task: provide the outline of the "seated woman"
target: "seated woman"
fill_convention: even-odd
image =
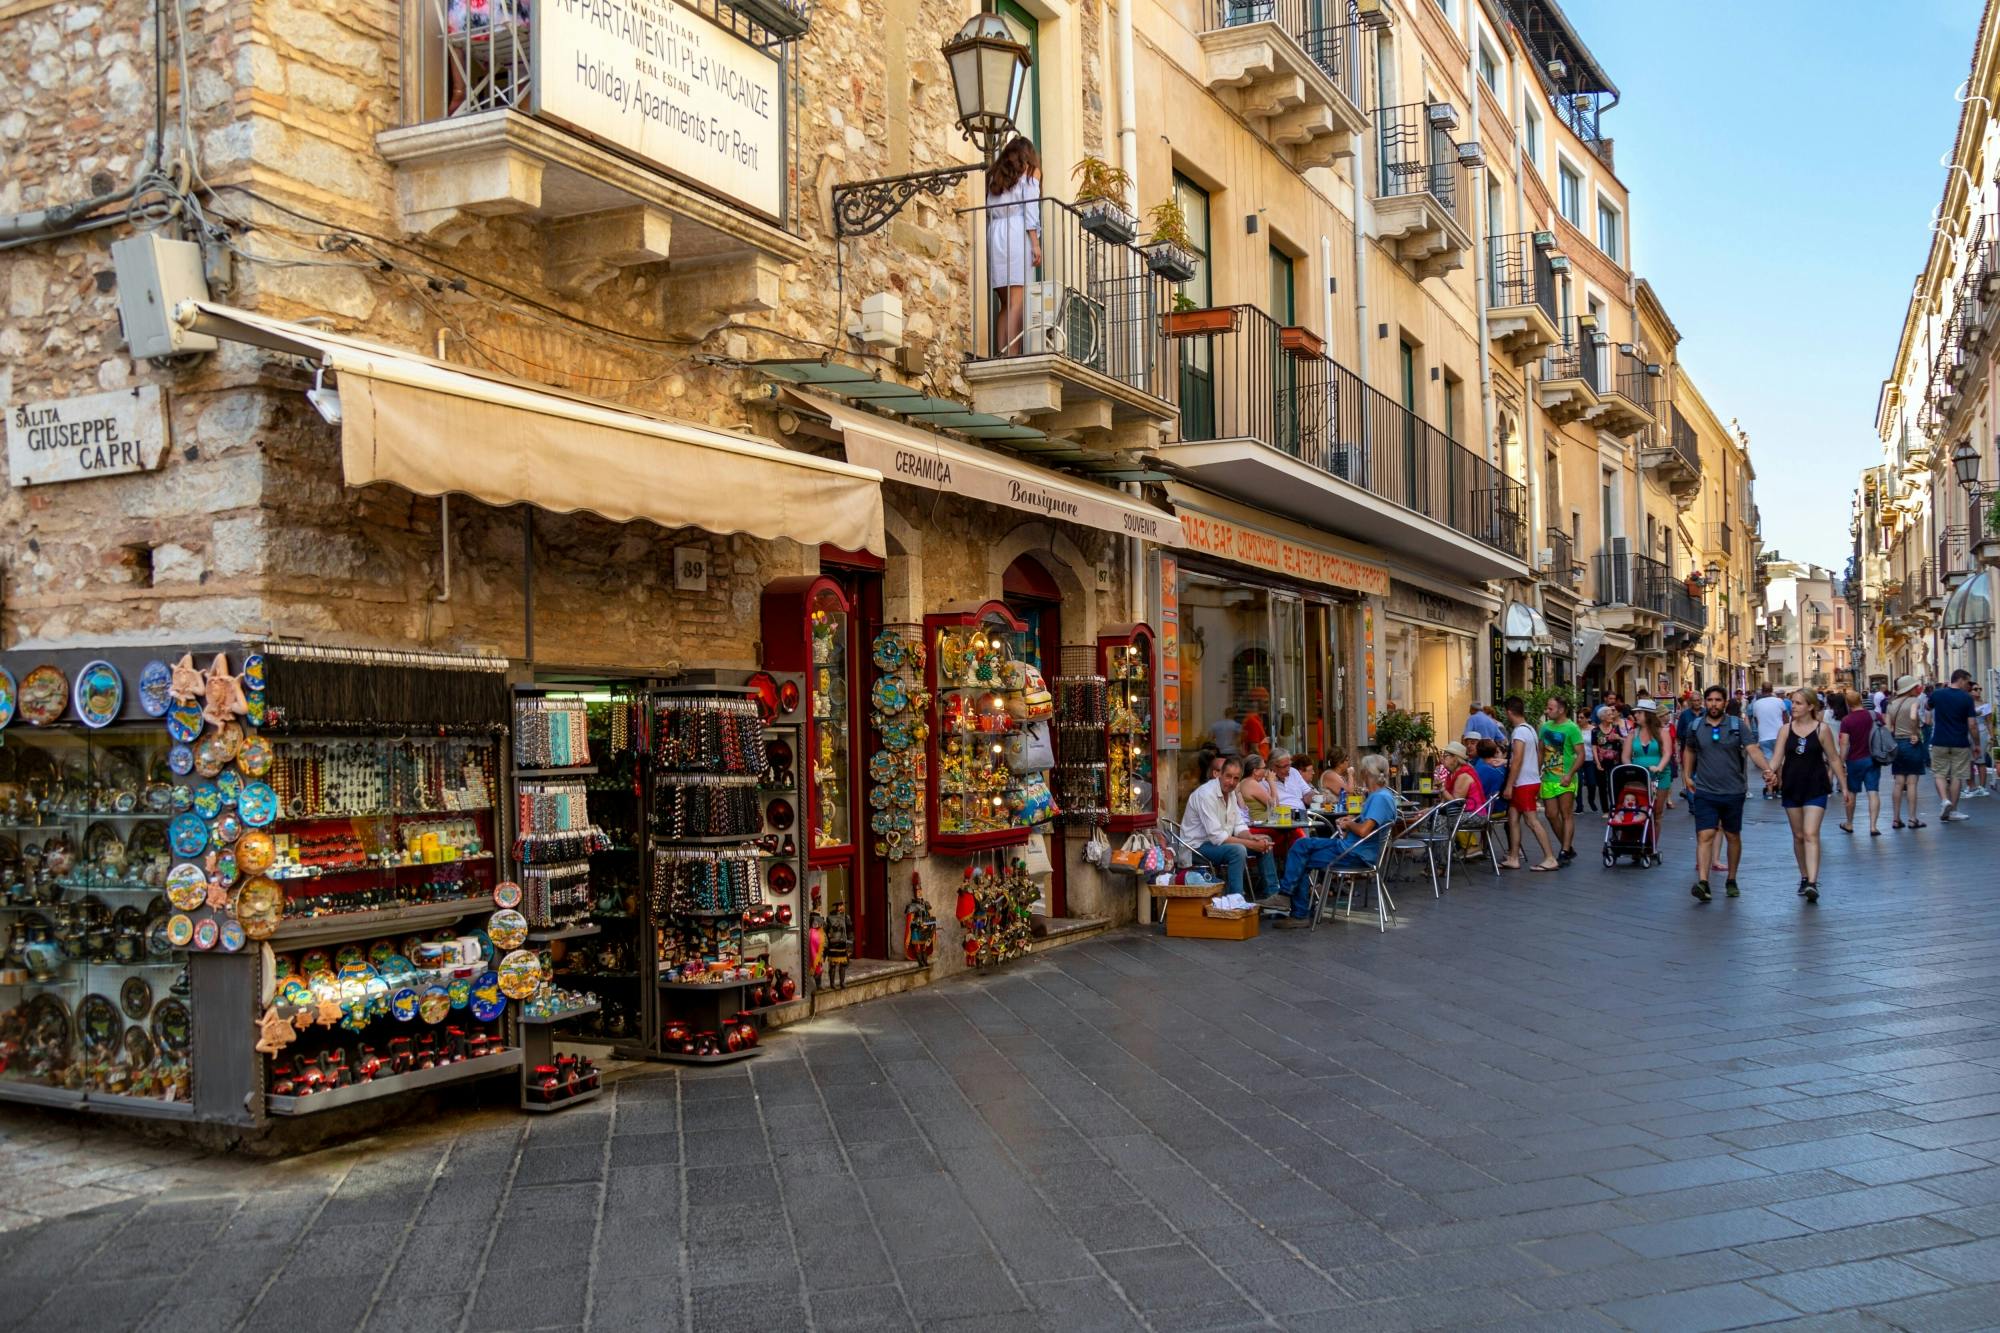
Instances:
[[[1242,761],[1244,775],[1237,789],[1253,823],[1263,823],[1270,818],[1277,802],[1275,788],[1269,767],[1260,755],[1253,752],[1245,755]]]
[[[1499,744],[1491,739],[1482,739],[1478,744],[1473,767],[1479,778],[1484,794],[1481,813],[1491,814],[1505,795],[1506,765],[1502,759]]]
[[[1278,923],[1280,929],[1299,929],[1311,924],[1311,896],[1305,883],[1310,872],[1324,867],[1371,868],[1378,862],[1387,837],[1362,844],[1385,825],[1393,825],[1398,814],[1395,796],[1386,789],[1390,767],[1385,757],[1373,753],[1362,758],[1358,773],[1366,794],[1360,814],[1341,818],[1336,824],[1337,836],[1330,838],[1304,838],[1293,844],[1281,881],[1281,892],[1291,898],[1290,915]]]
[[[1441,747],[1441,768],[1444,774],[1440,786],[1445,800],[1464,800],[1470,810],[1476,811],[1486,802],[1484,784],[1471,762],[1463,744],[1453,740]]]
[[[1317,786],[1322,793],[1331,798],[1344,798],[1352,786],[1353,773],[1344,750],[1335,749],[1321,763]]]

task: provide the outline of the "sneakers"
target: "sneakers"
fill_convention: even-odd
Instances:
[[[1712,901],[1712,894],[1707,880],[1696,880],[1690,891],[1692,896],[1701,903],[1707,903]]]
[[[1283,911],[1288,913],[1292,910],[1293,902],[1290,896],[1282,894],[1272,894],[1254,901],[1251,905],[1262,911]]]
[[[1810,883],[1801,891],[1807,904],[1816,904],[1819,899],[1819,889],[1816,883]]]
[[[1970,817],[1954,805],[1948,807],[1941,817],[1941,822],[1962,822],[1969,821]]]
[[[1559,852],[1557,858],[1559,864],[1567,864],[1576,859],[1577,853],[1573,848],[1566,848]]]
[[[1730,898],[1736,898],[1740,896],[1740,889],[1738,883],[1733,877],[1726,881],[1726,896]]]
[[[1796,891],[1797,895],[1801,896],[1805,895],[1812,882],[1802,876]]]

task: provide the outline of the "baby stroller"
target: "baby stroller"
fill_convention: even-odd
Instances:
[[[1654,786],[1652,773],[1641,765],[1621,764],[1613,768],[1610,777],[1610,788],[1613,794],[1613,808],[1606,820],[1602,864],[1611,868],[1622,858],[1629,858],[1637,866],[1656,866],[1662,863],[1657,847],[1657,823],[1654,813]]]

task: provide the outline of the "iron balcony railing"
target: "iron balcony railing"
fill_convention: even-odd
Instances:
[[[1670,580],[1667,590],[1667,615],[1673,621],[1697,630],[1705,629],[1708,622],[1708,612],[1704,599],[1683,582]]]
[[[1234,331],[1179,339],[1180,435],[1185,441],[1249,438],[1523,561],[1527,558],[1525,489],[1490,463],[1335,362],[1318,355],[1295,355],[1285,346],[1280,325],[1262,309],[1246,305],[1234,307],[1237,317]]]
[[[1462,230],[1467,228],[1470,199],[1470,173],[1458,156],[1457,146],[1447,130],[1433,124],[1432,104],[1416,103],[1375,109],[1374,116],[1379,134],[1378,197],[1395,198],[1428,193]]]
[[[1682,460],[1689,469],[1698,474],[1701,470],[1701,464],[1698,440],[1695,430],[1676,406],[1672,411],[1671,429],[1669,439],[1670,447]]]
[[[1648,373],[1647,364],[1632,354],[1619,350],[1616,355],[1614,384],[1616,391],[1650,415],[1654,413],[1654,401],[1660,377]]]
[[[1594,393],[1599,392],[1601,384],[1601,347],[1595,330],[1582,328],[1576,316],[1562,322],[1563,342],[1550,349],[1543,357],[1541,379],[1545,382],[1576,379],[1582,379]]]
[[[1938,567],[1949,575],[1973,571],[1974,565],[1971,556],[1968,526],[1953,525],[1945,528],[1939,540]]]
[[[1626,551],[1599,553],[1596,559],[1596,600],[1603,605],[1639,607],[1663,615],[1667,613],[1672,579],[1666,566],[1660,560]]]
[[[1171,404],[1178,388],[1161,318],[1172,302],[1173,282],[1150,271],[1145,255],[1133,245],[1100,237],[1086,228],[1078,210],[1060,199],[1044,197],[1015,204],[987,204],[964,210],[971,218],[974,256],[971,360],[985,361],[1024,356],[1053,356]]]
[[[1547,577],[1567,587],[1572,584],[1575,565],[1573,539],[1569,532],[1560,528],[1550,528],[1547,533],[1550,555]]]
[[[1488,241],[1489,275],[1491,287],[1490,306],[1494,308],[1539,306],[1552,322],[1558,320],[1555,276],[1551,260],[1553,245],[1536,245],[1537,234],[1546,237],[1548,233],[1525,232],[1491,237]]]
[[[1359,101],[1361,46],[1358,23],[1352,20],[1334,21],[1335,12],[1344,15],[1347,7],[1326,4],[1319,0],[1205,0],[1205,16],[1210,29],[1238,27],[1256,23],[1273,23],[1294,40],[1310,59],[1350,101]]]

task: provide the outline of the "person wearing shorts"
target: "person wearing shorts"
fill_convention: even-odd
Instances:
[[[1869,832],[1871,836],[1880,836],[1879,821],[1880,804],[1879,793],[1880,770],[1871,753],[1872,732],[1878,722],[1858,692],[1849,689],[1847,693],[1848,711],[1838,724],[1837,737],[1842,746],[1846,781],[1844,800],[1845,820],[1838,826],[1846,833],[1854,832],[1853,822],[1858,795],[1864,791],[1868,794]]]
[[[1689,775],[1689,806],[1697,828],[1697,875],[1690,894],[1703,904],[1713,900],[1708,881],[1711,867],[1716,864],[1716,842],[1719,834],[1727,845],[1727,897],[1740,896],[1737,873],[1740,862],[1743,811],[1747,793],[1746,756],[1762,771],[1767,789],[1775,784],[1776,773],[1746,729],[1743,719],[1726,715],[1727,691],[1717,683],[1704,690],[1704,714],[1690,730],[1683,758]]]
[[[1574,860],[1575,814],[1580,764],[1585,742],[1581,729],[1570,719],[1567,700],[1553,694],[1547,701],[1538,739],[1540,743],[1540,796],[1559,845],[1558,860],[1565,864]]]
[[[1794,691],[1790,719],[1780,735],[1776,781],[1792,832],[1794,852],[1801,873],[1797,892],[1810,904],[1819,900],[1820,828],[1829,799],[1837,791],[1845,794],[1844,772],[1840,764],[1838,739],[1822,712],[1815,692],[1807,687]]]
[[[1898,678],[1894,697],[1886,707],[1886,721],[1896,742],[1895,754],[1891,764],[1892,786],[1892,829],[1905,828],[1904,807],[1908,805],[1908,828],[1919,829],[1927,826],[1918,816],[1920,781],[1928,766],[1922,731],[1922,704],[1919,692],[1920,683],[1915,675],[1906,674]]]
[[[1540,742],[1536,729],[1526,721],[1524,701],[1518,696],[1509,696],[1505,703],[1510,732],[1511,753],[1507,772],[1509,799],[1508,811],[1509,855],[1502,865],[1503,869],[1519,869],[1522,863],[1522,824],[1526,824],[1533,833],[1543,852],[1543,860],[1532,867],[1533,872],[1555,871],[1563,864],[1557,857],[1549,830],[1538,809],[1541,775],[1538,756]]]
[[[1972,771],[1973,735],[1977,704],[1971,692],[1972,679],[1970,671],[1960,669],[1953,672],[1948,685],[1939,687],[1932,692],[1930,706],[1934,729],[1930,740],[1935,783],[1940,797],[1940,820],[1945,823],[1962,822],[1970,818],[1960,807],[1965,788],[1969,785]]]

